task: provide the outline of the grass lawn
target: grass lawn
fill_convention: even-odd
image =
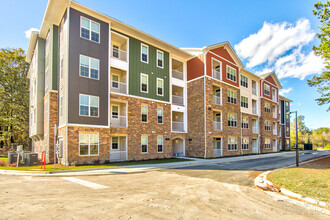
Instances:
[[[300,194],[305,197],[309,197],[311,198],[330,203],[330,168],[323,168],[325,169],[317,168],[317,169],[306,167],[301,167],[299,168],[291,168],[283,169],[273,172],[268,175],[268,179],[274,184],[296,193]]]
[[[170,163],[177,162],[181,162],[192,161],[188,159],[174,158],[172,159],[164,159],[140,161],[130,162],[122,162],[107,164],[94,165],[78,166],[64,166],[57,164],[56,165],[56,170],[69,170],[86,169],[105,168],[121,166],[141,165],[150,164]],[[16,167],[0,167],[0,169],[11,170],[22,170],[27,171],[36,170],[41,170],[40,165],[36,166]],[[46,169],[44,169],[41,171],[54,171],[54,165],[52,164],[48,164],[50,165],[46,165]],[[0,158],[1,161],[4,158]]]

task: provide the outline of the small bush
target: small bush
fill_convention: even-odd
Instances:
[[[105,159],[104,164],[110,164],[110,160],[106,160]]]
[[[8,165],[6,161],[2,160],[0,160],[0,167],[4,167]]]
[[[100,159],[94,159],[93,162],[93,164],[97,165],[100,164],[101,160],[100,162]]]

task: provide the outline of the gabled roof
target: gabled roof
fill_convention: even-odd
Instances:
[[[274,71],[271,72],[259,75],[260,78],[262,79],[266,79],[267,77],[272,75],[273,79],[274,78],[276,83],[278,84],[279,88],[279,89],[283,89],[282,88],[281,84],[277,76]]]
[[[224,41],[226,42],[223,42],[215,44],[209,46],[203,47],[203,51],[206,51],[214,49],[221,47],[224,47],[228,52],[235,62],[238,63],[241,68],[245,67],[244,66],[242,62],[231,45],[228,41]]]
[[[293,101],[283,96],[279,95],[279,99],[282,99],[289,102],[293,102]]]

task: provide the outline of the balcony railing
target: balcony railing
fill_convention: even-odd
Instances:
[[[216,130],[222,130],[222,123],[217,121],[213,121],[213,129]]]
[[[116,48],[112,48],[111,51],[111,58],[119,59],[119,60],[127,62],[127,51],[121,50]]]
[[[118,82],[119,81],[114,81],[111,80],[110,84],[111,82],[110,91],[113,92],[118,93],[127,94],[127,87],[126,83]]]
[[[184,76],[183,78],[184,75],[182,74],[184,73],[176,70],[174,70],[172,68],[172,77],[180,80],[184,80]]]
[[[257,114],[257,108],[256,107],[252,107],[252,112],[253,114]]]
[[[273,118],[277,118],[277,116],[276,112],[273,112]]]
[[[184,97],[182,96],[178,96],[172,95],[172,104],[184,106]]]
[[[220,72],[216,70],[212,70],[212,74],[213,78],[220,80],[221,80],[221,73]]]
[[[213,104],[222,105],[221,98],[220,96],[213,95]]]
[[[252,132],[256,134],[258,133],[258,129],[257,126],[253,126],[252,128]]]
[[[257,91],[256,87],[252,87],[252,93],[253,95],[257,95]]]
[[[275,129],[273,129],[273,135],[277,135],[277,128]]]
[[[110,124],[113,127],[127,127],[127,122],[126,124],[127,118],[126,116],[118,116],[118,118],[115,118],[111,117]]]
[[[184,132],[184,122],[173,121],[172,124],[172,129],[173,131]]]
[[[126,159],[126,151],[112,150],[110,152],[110,161],[125,161]]]
[[[272,97],[272,100],[276,102],[277,100],[276,101],[276,96],[274,94]]]

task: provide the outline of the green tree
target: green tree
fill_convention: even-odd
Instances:
[[[0,137],[0,141],[2,141],[8,145],[11,141],[12,136],[14,143],[29,145],[29,140],[28,136],[29,128],[29,83],[27,76],[29,65],[25,60],[25,52],[21,49],[0,49],[0,126],[5,128],[3,133]]]
[[[320,31],[317,35],[321,43],[317,46],[313,45],[313,49],[316,55],[321,56],[325,61],[326,65],[325,69],[321,75],[314,76],[311,80],[308,80],[308,85],[317,87],[318,91],[322,96],[316,100],[319,105],[324,105],[330,103],[330,45],[330,2],[329,0],[325,3],[317,2],[314,6],[313,14],[317,16],[320,21],[320,28],[319,26]],[[330,105],[327,110],[330,111]]]
[[[298,115],[298,120],[297,118],[298,126],[298,142],[299,144],[308,143],[310,138],[311,130],[306,126],[305,121],[305,116],[301,115]],[[296,144],[296,119],[294,118],[292,123],[290,125],[290,129],[291,143],[294,147]]]

